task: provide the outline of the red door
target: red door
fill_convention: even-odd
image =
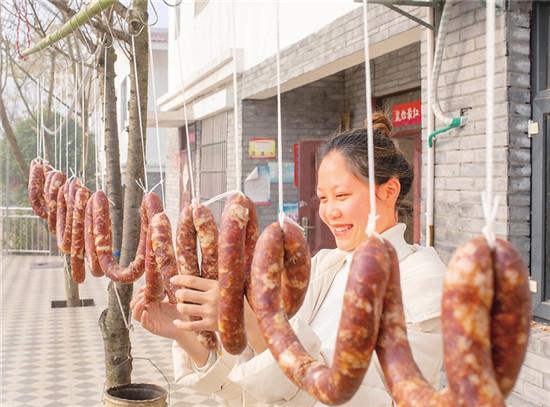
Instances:
[[[299,187],[300,205],[299,212],[300,222],[304,230],[311,253],[313,255],[322,248],[336,248],[335,242],[332,234],[328,228],[321,220],[318,213],[319,202],[316,194],[317,178],[317,170],[319,162],[319,152],[320,146],[327,141],[322,139],[320,140],[304,140],[299,142]]]

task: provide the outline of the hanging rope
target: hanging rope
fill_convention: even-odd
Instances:
[[[232,0],[232,37],[233,45],[232,49],[233,65],[233,87],[234,121],[234,147],[235,151],[236,181],[236,190],[240,192],[241,191],[242,175],[242,155],[241,151],[242,143],[242,136],[238,130],[238,106],[237,83],[236,38],[236,26],[235,5],[235,1]]]
[[[281,229],[283,228],[284,222],[284,216],[283,205],[284,199],[283,195],[282,162],[282,131],[281,108],[280,76],[280,35],[279,12],[279,0],[276,0],[276,59],[277,103],[277,139],[278,161],[278,218]]]
[[[482,194],[482,205],[485,221],[485,225],[482,231],[490,247],[494,247],[496,237],[493,230],[493,224],[496,216],[498,205],[498,200],[493,197],[493,144],[494,122],[494,90],[495,50],[495,0],[487,0],[486,7],[486,167],[485,190]]]
[[[132,49],[132,56],[134,71],[134,78],[136,91],[137,101],[137,108],[142,149],[142,154],[144,171],[145,185],[146,189],[148,189],[148,178],[146,156],[146,150],[144,136],[143,126],[142,122],[141,105],[141,101],[139,89],[139,81],[138,76],[136,55],[135,42],[134,35],[131,35]],[[147,80],[147,78],[144,79]]]
[[[366,231],[368,237],[376,234],[376,225],[377,215],[376,210],[375,187],[374,148],[374,139],[372,121],[371,86],[370,61],[369,52],[368,23],[367,0],[363,1],[364,48],[365,70],[365,81],[366,97],[365,101],[366,105],[367,121],[368,149],[369,196],[370,210]]]
[[[40,82],[41,78],[39,77],[37,84],[36,95],[37,106],[36,119],[36,156],[39,157],[40,155],[40,149],[39,151],[40,145],[39,135],[40,133]]]
[[[178,44],[177,46],[178,52],[178,62],[180,73],[182,93],[183,104],[184,124],[186,137],[187,151],[188,164],[190,181],[191,187],[191,192],[192,202],[196,202],[196,198],[194,182],[194,174],[191,156],[191,147],[189,133],[187,111],[184,79],[184,75],[182,59],[183,59],[183,54],[181,49],[182,45]],[[183,41],[181,40],[182,36],[180,36],[179,43],[183,44]]]
[[[94,125],[94,167],[95,183],[95,187],[96,191],[99,190],[98,157],[98,144],[99,122],[98,111],[97,107],[99,102],[98,93],[98,83],[97,78],[94,82]]]
[[[75,72],[74,81],[74,104],[75,108],[74,113],[74,168],[73,173],[76,173],[77,169],[77,144],[78,138],[77,140],[78,135],[77,126],[77,120],[78,114],[77,116],[78,90],[78,79],[77,72]]]
[[[82,158],[81,163],[82,181],[85,186],[86,178],[86,156],[87,150],[85,140],[85,132],[87,117],[85,117],[86,113],[85,112],[85,97],[84,74],[84,63],[82,60],[81,67],[81,125],[82,145],[81,150],[82,148]]]
[[[106,87],[107,71],[107,66],[108,60],[107,55],[107,47],[105,47],[104,56],[104,81],[103,86],[104,84],[103,97],[103,121],[104,123],[102,131],[102,136],[103,158],[103,163],[101,171],[102,175],[102,190],[105,191],[105,186],[106,182],[105,178],[107,157],[106,159],[105,136],[106,122],[107,118],[106,107],[106,93],[107,85]]]
[[[164,185],[164,178],[162,164],[161,150],[159,128],[158,119],[158,115],[156,101],[157,97],[156,94],[156,90],[154,64],[153,52],[152,47],[151,30],[148,30],[148,44],[149,50],[151,71],[152,83],[153,105],[155,121],[155,129],[156,141],[158,157],[158,161],[160,176],[161,195],[162,197],[163,207],[166,207],[166,203]]]
[[[65,120],[66,126],[66,137],[65,154],[66,158],[65,163],[65,173],[68,174],[69,172],[69,157],[68,153],[69,149],[69,123],[70,111],[68,107],[67,106],[66,117],[66,122]],[[67,75],[65,83],[66,83],[65,90],[65,92],[67,99],[69,95],[68,88],[69,80],[69,76]]]

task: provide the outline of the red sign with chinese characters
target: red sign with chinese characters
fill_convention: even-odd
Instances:
[[[421,100],[416,100],[414,101],[398,104],[394,104],[392,107],[392,123],[395,128],[414,125],[421,125]]]

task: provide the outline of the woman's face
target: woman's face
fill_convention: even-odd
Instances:
[[[317,195],[320,201],[319,214],[323,222],[329,227],[335,238],[338,249],[346,251],[353,251],[365,238],[365,231],[370,210],[369,199],[369,190],[368,183],[358,178],[349,170],[348,163],[341,153],[333,151],[323,158],[318,171]]]

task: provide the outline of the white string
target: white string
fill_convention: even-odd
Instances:
[[[97,78],[94,82],[94,141],[94,151],[95,185],[96,191],[99,190],[99,185],[98,164],[98,133],[99,127],[98,129],[99,124],[98,109],[98,81]]]
[[[74,168],[76,172],[77,166],[77,142],[78,138],[77,125],[77,116],[78,118],[77,110],[77,106],[78,100],[77,96],[78,92],[78,82],[77,84],[78,78],[77,73],[75,70],[74,83],[74,107],[75,105],[74,113]]]
[[[54,135],[53,133],[54,139],[54,167],[58,169],[57,150],[57,107],[58,103],[57,102],[57,98],[54,92],[53,99],[54,120]]]
[[[242,138],[238,130],[238,106],[237,83],[236,38],[236,26],[235,5],[235,1],[232,0],[232,29],[233,49],[232,53],[233,59],[233,85],[234,123],[234,140],[236,176],[236,190],[241,192],[242,174],[242,161],[241,156]]]
[[[66,160],[65,161],[65,173],[68,174],[69,162],[69,157],[68,153],[69,149],[69,119],[70,111],[68,107],[67,106],[66,119],[66,137],[65,156]],[[69,79],[68,81],[69,76],[67,74],[66,84],[64,88],[65,88],[66,94],[65,92],[67,99],[69,96],[68,88],[69,84]]]
[[[482,194],[482,205],[485,221],[485,225],[482,231],[490,247],[493,248],[495,243],[495,235],[493,229],[493,224],[496,217],[498,202],[493,195],[493,143],[494,121],[494,99],[495,41],[495,0],[487,0],[486,5],[486,169],[485,190]]]
[[[120,310],[125,326],[128,331],[133,330],[133,326],[131,322],[129,324],[128,321],[129,317],[127,317],[124,313],[123,307],[122,304],[118,291],[116,284],[117,283],[112,282],[117,299]]]
[[[141,102],[139,88],[139,81],[138,77],[136,53],[134,36],[131,36],[132,46],[132,56],[134,68],[134,79],[136,91],[137,101],[137,109],[141,141],[142,149],[142,154],[144,171],[145,185],[148,190],[148,178],[146,156],[146,150],[145,146],[143,126],[142,121],[141,106]],[[147,78],[144,79],[147,80]]]
[[[104,64],[104,80],[103,103],[103,122],[102,137],[103,157],[102,170],[101,168],[102,178],[102,190],[105,191],[106,178],[106,161],[107,163],[105,140],[106,140],[105,133],[107,117],[106,114],[106,92],[107,86],[106,82],[107,76],[107,61],[108,63],[107,54],[107,47],[105,47]]]
[[[39,77],[37,82],[36,97],[36,102],[37,106],[36,113],[36,156],[39,157],[39,145],[40,119],[40,82],[41,78]]]
[[[187,148],[187,153],[189,173],[190,179],[191,189],[191,193],[192,201],[195,201],[196,198],[194,180],[194,173],[191,156],[191,147],[189,133],[187,112],[185,88],[182,55],[183,54],[181,48],[183,45],[183,36],[184,35],[180,36],[179,44],[177,44],[178,56],[178,63],[180,72],[181,84],[181,91],[183,102],[184,125],[185,129]]]
[[[363,0],[364,49],[365,69],[366,100],[365,98],[367,117],[368,151],[369,195],[370,211],[366,231],[368,237],[376,234],[376,225],[377,215],[376,211],[375,188],[374,148],[374,139],[372,123],[371,85],[369,48],[368,27],[367,0]]]
[[[164,184],[164,177],[162,165],[163,165],[162,161],[160,141],[159,125],[158,120],[158,115],[156,101],[156,90],[154,64],[153,52],[152,45],[151,35],[151,31],[149,28],[148,33],[148,45],[149,49],[150,61],[152,84],[153,108],[154,112],[155,122],[155,130],[157,150],[158,158],[158,162],[160,175],[161,195],[164,208],[166,206]],[[155,190],[153,188],[151,191]],[[159,185],[157,184],[155,187]]]
[[[220,200],[232,195],[236,193],[243,193],[240,191],[234,190],[230,190],[215,196],[202,203],[203,206],[208,206]]]
[[[284,203],[283,190],[282,165],[282,136],[281,103],[280,78],[280,41],[279,6],[279,0],[276,0],[276,43],[277,47],[276,52],[276,70],[277,92],[277,138],[278,160],[278,215],[280,227],[283,228],[284,220],[283,201]]]
[[[81,88],[81,126],[82,142],[82,146],[81,150],[82,156],[81,162],[82,178],[83,185],[85,185],[86,177],[86,173],[85,169],[86,165],[86,159],[85,132],[86,123],[87,117],[85,117],[85,97],[84,74],[84,62],[82,59],[81,66],[81,84],[80,82]]]

